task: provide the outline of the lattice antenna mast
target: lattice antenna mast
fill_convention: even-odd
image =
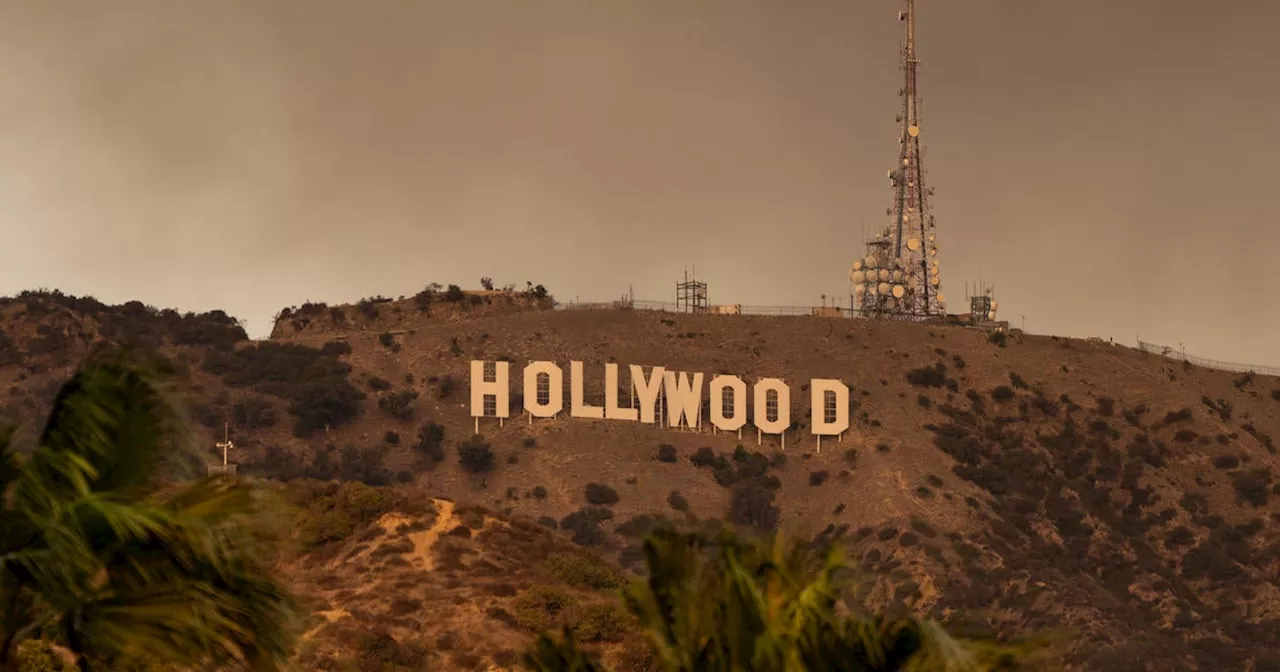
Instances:
[[[899,12],[899,20],[906,23],[906,39],[902,49],[903,86],[901,90],[900,135],[900,153],[897,165],[887,172],[894,191],[894,203],[885,213],[893,218],[879,235],[866,242],[866,258],[854,262],[851,272],[855,304],[859,304],[862,316],[894,318],[927,318],[945,316],[938,264],[935,225],[928,201],[931,191],[925,183],[920,136],[917,72],[915,0],[905,0],[907,9]]]
[[[914,287],[904,308],[908,312],[923,315],[940,315],[945,313],[941,297],[941,285],[938,267],[936,231],[929,201],[931,193],[925,182],[919,112],[918,69],[920,61],[917,55],[915,0],[906,0],[906,10],[899,13],[900,20],[906,22],[906,39],[902,49],[903,68],[901,152],[896,178],[894,257],[900,260],[906,274]]]
[[[906,21],[906,41],[903,47],[903,68],[905,81],[902,91],[902,132],[900,138],[901,154],[900,175],[907,179],[898,179],[894,213],[895,218],[894,257],[900,258],[905,241],[904,233],[909,233],[911,227],[908,223],[917,200],[914,187],[920,182],[910,178],[919,177],[918,122],[916,80],[918,61],[915,48],[915,21],[914,0],[906,0],[907,10],[899,13],[899,18]]]

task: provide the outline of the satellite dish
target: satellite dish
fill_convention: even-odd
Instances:
[[[877,288],[877,293],[880,295],[885,296],[889,295],[891,291],[891,287],[889,283],[885,282],[881,282]]]
[[[908,238],[907,245],[908,249],[912,251],[916,251],[920,249],[921,245],[921,239],[914,237]]]
[[[912,125],[908,127],[908,135],[914,138],[919,136],[920,132],[920,128],[916,125]]]
[[[850,278],[851,282],[857,283],[861,280],[862,272],[855,267],[855,268],[850,271]]]
[[[939,267],[935,265],[930,270],[931,275],[936,276],[940,274],[940,269]]]
[[[892,280],[896,283],[901,283],[904,276],[903,271],[899,270],[894,270],[892,276]]]
[[[930,232],[927,237],[929,242],[932,243],[936,241],[936,233]]]
[[[864,271],[864,277],[865,281],[872,283],[877,282],[878,278],[878,271],[871,269]]]
[[[904,166],[908,166],[910,162],[909,159],[904,157],[903,160],[903,164]]]
[[[871,296],[877,296],[877,286],[874,284],[869,284],[865,286],[867,287],[866,293]]]
[[[863,264],[862,260],[860,259],[854,261],[852,267],[853,270],[859,270],[862,268]]]
[[[880,269],[879,274],[879,281],[886,282],[892,278],[891,272],[887,269]]]
[[[907,277],[907,284],[908,288],[914,290],[919,284],[917,276],[912,275]]]
[[[874,268],[876,264],[876,259],[872,256],[867,256],[864,261],[867,268]]]
[[[940,280],[939,276],[935,275],[930,278],[929,282],[931,286],[938,287],[940,284]]]
[[[864,285],[860,284],[856,284],[854,287],[854,295],[857,297],[862,297],[864,294],[866,289]]]
[[[898,284],[893,286],[891,291],[894,298],[900,299],[905,296],[905,289],[902,285]]]
[[[996,316],[996,312],[992,311],[987,314],[987,319],[990,320],[994,321]]]
[[[998,309],[998,302],[993,300],[991,303],[991,310],[994,311]]]
[[[945,304],[946,301],[945,296],[943,293],[939,292],[937,295],[937,299],[940,304]]]
[[[934,247],[929,250],[930,256],[936,257],[938,252],[937,248],[935,247]]]

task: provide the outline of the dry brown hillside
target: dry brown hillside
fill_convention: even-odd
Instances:
[[[970,329],[823,318],[683,315],[625,311],[552,311],[536,300],[477,294],[475,299],[379,302],[365,324],[353,319],[360,307],[345,307],[339,322],[325,305],[284,314],[271,341],[250,343],[225,315],[182,316],[43,293],[0,304],[0,381],[12,387],[5,410],[30,426],[62,378],[95,338],[150,342],[164,353],[210,443],[229,421],[242,471],[292,481],[291,488],[326,488],[313,480],[361,481],[403,500],[432,502],[354,515],[337,491],[297,498],[310,517],[300,528],[299,578],[327,620],[310,633],[308,660],[320,660],[359,630],[411,658],[420,654],[447,668],[505,667],[528,636],[539,592],[573,589],[547,548],[591,548],[635,569],[638,538],[659,519],[725,519],[747,526],[844,537],[872,578],[867,599],[932,613],[963,629],[1017,630],[1065,625],[1077,631],[1071,662],[1080,670],[1280,670],[1280,467],[1273,437],[1280,437],[1280,380],[1195,368],[1123,347],[1072,339],[1015,335],[1000,343]],[[468,362],[475,359],[512,361],[514,380],[529,360],[585,361],[589,396],[602,401],[603,362],[784,378],[792,385],[795,423],[784,453],[776,440],[599,420],[483,421],[477,438],[468,411]],[[807,379],[837,377],[852,385],[853,428],[817,454],[807,428]],[[449,574],[432,569],[451,553],[467,557]],[[449,612],[444,625],[404,614]],[[411,600],[401,605],[367,596],[399,592]],[[583,624],[613,618],[604,606]]]

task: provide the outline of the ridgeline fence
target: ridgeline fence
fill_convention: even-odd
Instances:
[[[705,314],[731,314],[777,316],[812,316],[817,315],[837,317],[849,317],[855,314],[850,308],[835,306],[818,307],[812,306],[758,306],[738,304],[708,306]],[[593,302],[565,302],[556,304],[556,310],[594,310],[627,309],[669,312],[687,312],[687,308],[674,302],[632,300],[634,301]]]
[[[1226,371],[1242,373],[1250,373],[1280,377],[1280,367],[1273,367],[1244,364],[1202,358],[1186,354],[1182,349],[1145,342],[1138,339],[1138,349],[1176,361],[1185,361],[1195,366]]]
[[[816,306],[772,306],[737,304],[708,305],[698,313],[709,315],[801,316],[840,318],[852,318],[861,316],[860,312],[851,308],[836,305]],[[692,312],[689,306],[674,302],[631,300],[620,300],[611,302],[565,302],[556,304],[556,310],[644,310],[661,312],[682,313]],[[934,316],[905,314],[891,315],[881,315],[882,319],[912,322],[960,323],[964,321],[953,316],[946,318]],[[1006,322],[986,322],[982,324],[989,327],[1008,327]]]

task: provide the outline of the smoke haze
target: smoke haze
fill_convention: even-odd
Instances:
[[[181,3],[164,0],[2,0],[0,15],[0,293],[45,286],[114,302],[132,299],[188,310],[226,309],[262,336],[278,308],[308,300],[344,302],[375,294],[412,294],[428,282],[545,284],[560,300],[610,300],[633,285],[638,299],[669,300],[684,268],[696,265],[715,303],[817,305],[820,294],[848,298],[848,264],[862,254],[861,235],[885,224],[892,195],[886,173],[897,157],[899,2],[677,0],[227,0]],[[1280,366],[1274,345],[1280,322],[1272,262],[1280,245],[1268,161],[1280,151],[1280,94],[1272,71],[1280,61],[1280,6],[1273,2],[919,0],[923,140],[938,224],[944,288],[956,309],[967,281],[994,281],[1003,319],[1034,332],[1185,344],[1189,354]]]

